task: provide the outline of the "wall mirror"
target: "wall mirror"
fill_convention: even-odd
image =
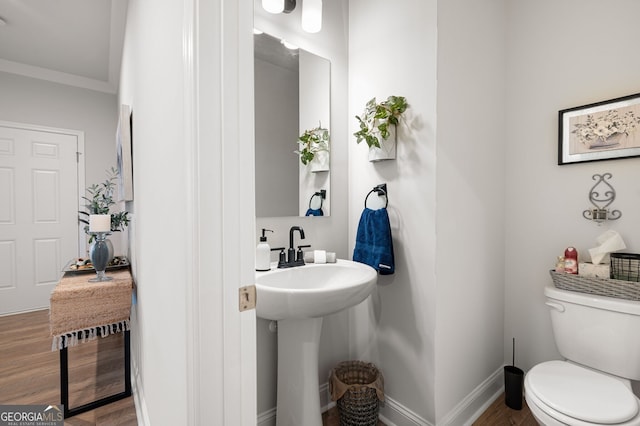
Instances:
[[[330,152],[331,148],[330,111],[330,62],[326,59],[290,45],[286,47],[279,38],[263,33],[254,35],[255,125],[256,217],[313,216],[328,216],[330,212]],[[329,136],[329,151],[316,154],[315,159],[323,158],[324,166],[318,168],[315,161],[306,165],[300,161],[298,138],[303,132],[319,127],[327,129]]]

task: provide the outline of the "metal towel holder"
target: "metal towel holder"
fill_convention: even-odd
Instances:
[[[374,192],[376,192],[379,197],[384,196],[386,201],[385,204],[384,208],[387,208],[389,199],[388,201],[387,184],[385,183],[377,185],[369,192],[365,198],[364,205],[366,209],[367,207],[367,201],[370,195]]]
[[[323,202],[326,198],[326,191],[327,190],[323,189],[319,191],[314,193],[310,198],[309,201],[309,209],[313,208],[311,206],[311,204],[312,202],[315,197],[320,197],[320,206],[319,208],[321,209],[323,205]]]

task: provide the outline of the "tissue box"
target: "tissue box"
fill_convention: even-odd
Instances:
[[[596,278],[608,279],[610,276],[610,264],[595,264],[588,262],[580,262],[579,265],[578,272],[580,276]]]

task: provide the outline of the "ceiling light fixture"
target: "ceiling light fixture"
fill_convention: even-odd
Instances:
[[[284,8],[284,0],[262,0],[262,5],[263,9],[270,13],[276,14],[279,13],[283,12]]]
[[[295,45],[283,39],[282,38],[281,43],[288,49],[293,50],[297,50],[298,48],[299,47]]]
[[[262,0],[262,5],[263,9],[270,13],[276,14],[283,13],[290,13],[295,9],[296,5],[296,0]]]
[[[303,30],[309,33],[316,33],[320,31],[322,26],[322,0],[304,0],[302,8],[302,20],[301,24]]]

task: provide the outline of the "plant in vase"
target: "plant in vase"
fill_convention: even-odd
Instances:
[[[114,213],[110,212],[111,207],[116,204],[113,198],[113,194],[118,176],[118,170],[112,167],[111,169],[106,171],[107,177],[101,184],[93,184],[85,189],[88,196],[81,197],[85,200],[85,211],[79,211],[79,221],[85,224],[84,229],[88,235],[90,232],[90,217],[93,215],[110,215],[109,231],[114,232],[123,231],[129,223],[128,211],[122,211]],[[88,243],[92,243],[95,235],[91,235]]]
[[[312,162],[316,156],[323,152],[329,153],[329,133],[328,129],[322,127],[320,122],[318,127],[306,130],[298,137],[299,150],[294,152],[299,154],[302,164],[306,165]]]
[[[389,96],[387,100],[377,103],[375,97],[368,101],[362,116],[355,116],[361,129],[354,133],[357,143],[365,141],[370,149],[381,149],[386,141],[390,138],[392,132],[398,124],[401,117],[408,107],[406,98],[401,96]],[[389,158],[394,158],[395,156]]]

